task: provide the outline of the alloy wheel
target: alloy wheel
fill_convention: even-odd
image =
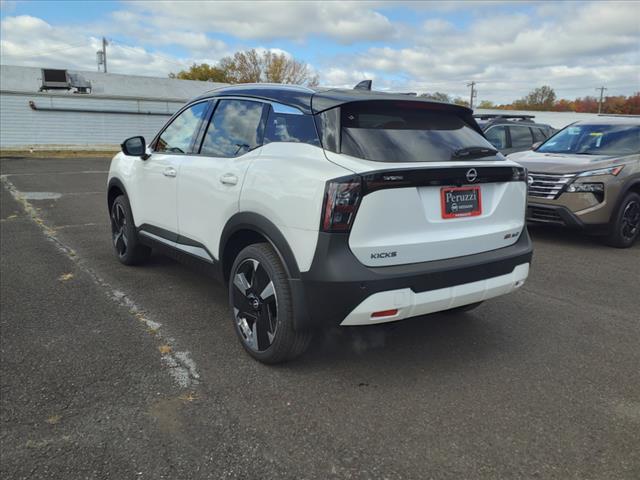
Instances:
[[[128,240],[126,232],[127,221],[126,220],[126,215],[123,206],[119,203],[114,203],[111,213],[112,240],[116,251],[120,258],[126,256],[128,245]]]
[[[239,264],[232,277],[232,302],[235,320],[242,339],[249,348],[257,352],[264,351],[270,347],[276,335],[278,308],[277,298],[273,282],[264,266],[254,259],[246,259]]]
[[[623,237],[627,239],[634,239],[637,234],[640,227],[640,203],[632,199],[625,207],[622,218],[621,231]]]

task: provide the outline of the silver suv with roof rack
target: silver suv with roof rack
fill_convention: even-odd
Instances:
[[[505,155],[526,150],[530,150],[535,144],[543,142],[557,131],[547,124],[538,123],[534,121],[535,115],[505,114],[474,114],[474,118],[482,129],[486,137],[492,145]]]

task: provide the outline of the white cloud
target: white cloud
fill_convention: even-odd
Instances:
[[[389,14],[399,4],[391,2],[159,2],[126,2],[107,20],[84,25],[53,25],[33,16],[6,16],[2,22],[0,49],[2,63],[95,70],[95,53],[100,47],[100,36],[126,38],[128,42],[146,47],[132,47],[114,40],[108,48],[110,71],[164,76],[196,62],[213,63],[239,49],[253,48],[290,53],[277,44],[278,40],[299,42],[297,55],[319,74],[322,85],[349,87],[366,78],[374,79],[375,88],[398,90],[444,91],[453,95],[468,95],[467,82],[476,80],[480,98],[501,102],[521,97],[534,87],[549,83],[562,98],[593,94],[595,86],[606,85],[610,94],[620,93],[629,94],[640,89],[640,3],[628,2],[448,2],[413,2],[405,5],[415,17],[414,23]],[[310,41],[319,42],[328,49],[309,48],[318,57],[310,58],[303,47]],[[177,46],[185,53],[183,59],[167,53]],[[226,42],[216,38],[223,33]],[[375,40],[375,47],[365,44]]]
[[[538,10],[546,13],[542,22],[522,14],[504,14],[479,17],[463,30],[439,19],[429,19],[414,40],[414,46],[399,48],[390,47],[372,48],[363,53],[354,55],[354,68],[373,70],[382,75],[394,76],[401,72],[409,76],[407,83],[412,89],[449,91],[454,94],[466,94],[466,82],[473,80],[479,82],[478,88],[495,101],[508,101],[523,95],[532,88],[544,84],[554,86],[563,97],[591,94],[594,87],[606,82],[627,93],[640,88],[640,4],[605,2],[601,3],[572,3],[568,6],[563,5],[551,14],[544,4]]]
[[[11,64],[41,67],[56,67],[83,70],[97,70],[96,51],[101,49],[101,39],[90,35],[82,28],[55,27],[36,17],[24,15],[2,19],[1,27],[0,47],[2,64]],[[118,73],[165,76],[171,71],[179,70],[188,65],[189,61],[179,59],[148,51],[140,47],[131,47],[113,42],[107,49],[109,70]]]
[[[136,13],[125,12],[141,24],[151,24],[158,28],[210,31],[228,34],[244,40],[260,40],[287,39],[303,41],[310,35],[325,35],[342,44],[348,44],[365,41],[390,39],[396,35],[396,28],[387,17],[373,9],[371,3],[346,1],[340,2],[289,2],[285,1],[263,2],[195,2],[191,1],[173,2],[132,1],[127,4]]]
[[[375,73],[358,70],[351,70],[335,67],[331,67],[321,72],[321,82],[324,86],[343,88],[351,88],[363,80],[369,79],[374,81],[376,88],[380,87],[376,81],[376,77]]]

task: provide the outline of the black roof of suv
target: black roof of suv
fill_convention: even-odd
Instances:
[[[321,87],[309,87],[294,85],[268,84],[242,84],[227,86],[206,92],[198,98],[205,98],[227,96],[242,96],[259,98],[269,100],[298,108],[304,113],[313,114],[321,112],[349,102],[366,101],[382,101],[391,100],[414,103],[431,104],[434,109],[440,109],[444,111],[455,112],[459,115],[472,116],[472,110],[463,106],[428,99],[407,94],[376,91],[360,89],[345,89]]]

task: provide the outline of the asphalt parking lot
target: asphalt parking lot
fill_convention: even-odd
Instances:
[[[307,355],[292,363],[271,368],[250,360],[236,340],[226,305],[226,291],[212,280],[172,260],[155,255],[146,267],[122,267],[112,255],[105,199],[108,159],[1,159],[1,382],[1,476],[5,478],[113,478],[117,479],[264,478],[485,478],[640,479],[640,243],[630,250],[615,250],[573,232],[537,228],[532,230],[536,251],[530,279],[523,289],[491,301],[471,313],[429,316],[381,326],[333,330],[318,337]]]

